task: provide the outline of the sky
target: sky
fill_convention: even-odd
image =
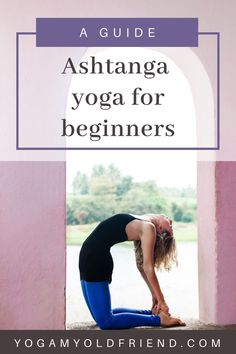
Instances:
[[[90,174],[94,165],[99,164],[106,166],[113,164],[120,169],[122,176],[129,175],[133,177],[133,180],[138,182],[150,180],[155,180],[158,187],[175,187],[179,188],[191,186],[192,187],[196,187],[197,171],[197,163],[196,152],[192,151],[157,151],[153,150],[147,151],[142,150],[138,151],[127,150],[123,151],[122,150],[114,151],[110,150],[104,151],[93,150],[89,151],[67,151],[67,190],[70,191],[73,180],[78,170],[82,173]]]

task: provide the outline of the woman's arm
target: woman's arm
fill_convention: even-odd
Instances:
[[[154,248],[156,240],[156,231],[155,227],[152,223],[148,223],[144,222],[143,225],[142,231],[140,236],[143,255],[143,270],[153,293],[153,297],[157,300],[158,304],[158,308],[163,310],[163,311],[168,313],[169,309],[165,302],[163,293],[162,293],[159,282],[156,276],[154,268]]]
[[[151,293],[152,297],[155,297],[155,295],[150,283],[148,280],[148,279],[142,267],[141,266],[137,266],[138,269],[141,275],[148,287]]]
[[[135,254],[136,264],[138,271],[139,269],[140,274],[148,287],[151,293],[152,297],[152,310],[157,304],[157,298],[156,300],[155,295],[150,283],[143,269],[142,264],[140,264],[140,262],[137,256],[137,247],[138,247],[134,241]]]
[[[138,269],[141,275],[148,287],[151,293],[152,297],[152,309],[153,311],[155,307],[158,303],[157,299],[156,298],[153,290],[149,281],[148,280],[148,279],[142,267],[141,266],[137,266]]]

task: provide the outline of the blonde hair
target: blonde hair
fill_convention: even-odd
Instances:
[[[154,249],[154,265],[157,270],[164,270],[162,269],[169,271],[172,267],[174,265],[178,265],[177,257],[176,242],[174,237],[165,232],[161,234],[157,234]],[[141,242],[139,239],[138,241],[134,241],[135,251],[136,263],[138,268],[142,268],[143,264],[143,255],[142,251]]]

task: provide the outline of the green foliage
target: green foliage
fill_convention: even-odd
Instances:
[[[116,190],[116,193],[118,197],[122,197],[124,195],[131,189],[132,185],[132,177],[130,176],[124,176],[126,177],[122,177],[120,181],[118,182]]]
[[[154,186],[148,182],[142,183],[134,184],[132,188],[125,194],[120,202],[120,209],[124,212],[132,213],[137,214],[154,213],[168,213],[168,207],[167,203],[164,198],[160,197],[156,186],[154,189]],[[151,191],[149,190],[151,185]]]
[[[191,211],[187,211],[183,214],[182,221],[188,223],[195,221],[194,220],[194,213]]]
[[[88,194],[89,186],[88,178],[86,174],[83,174],[79,171],[78,171],[74,179],[72,187],[73,187],[73,193],[76,194]]]
[[[101,165],[96,165],[93,167],[92,174],[92,178],[95,177],[99,177],[104,175],[105,173],[105,168],[104,166],[100,164]]]
[[[72,203],[67,202],[67,225],[74,225],[78,224],[78,220],[76,214],[75,216],[76,211],[76,207],[75,209],[71,204]]]
[[[175,202],[172,203],[172,213],[174,221],[180,222],[181,221],[187,223],[189,223],[195,221],[195,215],[196,207],[196,203],[186,203],[186,199],[185,197],[184,202],[178,204]]]
[[[131,176],[122,176],[118,168],[112,164],[107,167],[100,165],[95,165],[90,176],[79,172],[75,176],[72,186],[73,193],[68,195],[67,202],[67,225],[84,224],[90,224],[98,222],[116,213],[124,212],[136,214],[155,213],[160,213],[165,214],[171,217],[176,221],[188,223],[195,221],[196,202],[195,197],[195,190],[191,188],[180,189],[174,188],[158,188],[155,181],[150,181],[135,183]]]
[[[180,205],[178,205],[174,202],[172,205],[172,213],[174,221],[178,221],[177,222],[182,220],[183,215],[183,211]]]

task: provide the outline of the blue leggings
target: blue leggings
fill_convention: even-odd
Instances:
[[[93,318],[97,324],[101,329],[125,329],[134,327],[147,326],[160,326],[160,317],[152,314],[151,310],[136,310],[132,309],[122,308],[111,309],[111,300],[110,296],[109,285],[107,281],[95,282],[90,282],[81,280],[81,284],[84,297],[87,305]]]

